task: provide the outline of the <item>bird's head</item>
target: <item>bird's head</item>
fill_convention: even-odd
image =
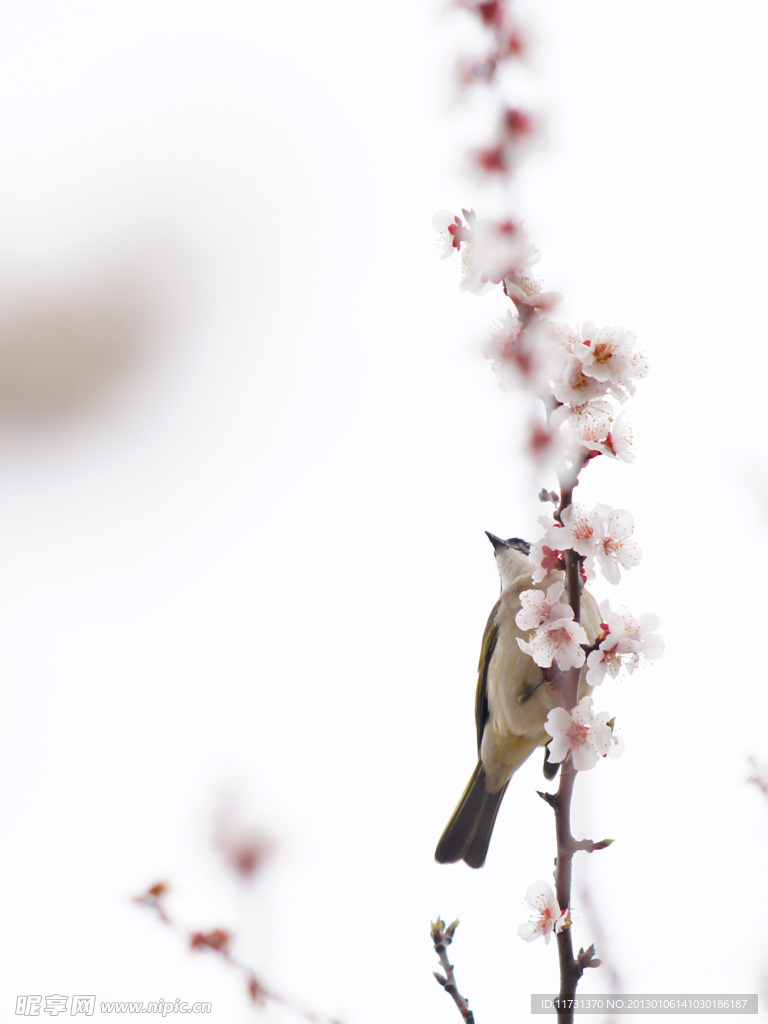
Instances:
[[[504,540],[487,531],[485,532],[494,548],[494,552],[501,579],[502,590],[509,586],[512,581],[525,572],[530,572],[532,568],[528,557],[531,549],[530,543],[520,538],[515,537]]]

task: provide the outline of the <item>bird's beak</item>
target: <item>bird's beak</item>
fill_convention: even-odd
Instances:
[[[502,548],[508,547],[507,542],[501,539],[488,531],[485,531],[488,538],[492,544],[496,553]]]

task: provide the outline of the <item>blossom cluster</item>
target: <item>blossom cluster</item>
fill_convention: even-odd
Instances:
[[[486,31],[488,46],[485,52],[461,60],[458,69],[460,82],[467,87],[477,83],[489,84],[493,82],[500,68],[505,64],[519,59],[524,55],[526,48],[524,34],[508,3],[503,0],[458,0],[458,6],[476,17]]]
[[[531,630],[531,639],[527,641],[518,638],[519,647],[533,659],[537,665],[549,669],[555,660],[559,668],[564,669],[583,666],[585,659],[584,645],[588,643],[587,635],[582,626],[574,620],[574,613],[570,604],[557,602],[565,587],[561,581],[551,585],[545,592],[535,589],[524,591],[521,595],[522,608],[517,614],[515,622],[521,630]]]
[[[462,218],[448,211],[438,212],[433,219],[444,258],[458,251],[462,262],[461,289],[480,294],[500,284],[512,304],[485,347],[502,387],[520,387],[545,401],[546,423],[534,420],[528,439],[528,451],[543,465],[552,464],[558,469],[583,463],[599,455],[628,462],[634,458],[632,430],[621,406],[635,391],[637,381],[646,376],[649,367],[633,333],[620,327],[598,327],[589,320],[574,328],[545,317],[562,299],[558,293],[544,290],[543,281],[530,272],[540,255],[529,241],[522,225],[514,220],[482,220],[471,210],[462,210]]]
[[[529,633],[528,639],[518,639],[519,647],[541,667],[548,668],[555,664],[563,670],[588,664],[587,681],[592,685],[600,684],[606,673],[614,678],[624,666],[632,673],[643,656],[652,660],[663,653],[663,642],[655,632],[659,624],[656,615],[647,612],[638,619],[627,611],[620,613],[612,610],[607,600],[600,605],[601,633],[593,649],[589,649],[587,636],[580,624],[576,623],[570,605],[556,602],[564,590],[562,580],[549,585],[546,592],[534,589],[522,592],[522,607],[516,618],[517,627]],[[616,510],[601,504],[590,510],[574,502],[563,510],[560,523],[553,524],[544,516],[540,520],[545,528],[544,536],[532,547],[530,556],[535,568],[532,577],[535,583],[546,581],[555,572],[565,568],[565,551],[572,550],[580,556],[582,575],[585,580],[594,578],[596,564],[610,583],[619,583],[621,569],[638,564],[641,552],[632,537],[634,524],[632,515],[625,510]]]
[[[555,523],[543,515],[539,521],[546,531],[532,548],[531,559],[535,567],[533,575],[534,582],[541,582],[555,568],[564,568],[564,553],[569,550],[575,551],[582,558],[582,573],[585,581],[595,578],[595,564],[599,567],[604,577],[613,584],[620,582],[621,568],[628,569],[640,563],[641,550],[633,538],[634,520],[630,512],[616,509],[601,503],[590,509],[573,502],[562,511],[561,522]]]
[[[631,674],[642,658],[653,659],[660,657],[664,649],[663,641],[655,631],[659,624],[658,617],[652,613],[646,613],[637,618],[627,611],[619,612],[612,610],[608,600],[601,603],[601,632],[594,645],[590,647],[585,629],[575,620],[571,604],[558,602],[564,588],[563,581],[558,581],[545,590],[531,589],[520,594],[522,607],[515,620],[519,628],[528,632],[528,639],[518,639],[518,645],[538,666],[548,669],[555,665],[561,670],[581,667],[587,663],[587,681],[591,686],[600,685],[606,674],[615,679],[623,666]]]
[[[530,269],[540,258],[539,252],[530,242],[522,225],[513,219],[499,220],[478,219],[474,211],[463,209],[461,218],[448,211],[440,211],[433,216],[433,227],[438,231],[441,256],[446,259],[455,251],[461,254],[462,277],[460,288],[480,296],[497,285],[503,284],[504,291],[513,301],[531,310],[552,308],[562,299],[558,293],[543,293],[541,280],[530,275]],[[517,355],[510,350],[507,354],[513,363]]]
[[[655,631],[659,624],[658,617],[652,613],[646,613],[637,618],[627,611],[621,612],[612,611],[608,600],[600,604],[602,633],[596,649],[590,652],[587,658],[587,682],[594,686],[602,682],[606,673],[611,677],[616,677],[623,666],[631,674],[638,665],[641,657],[655,659],[661,656],[664,650],[664,643]]]

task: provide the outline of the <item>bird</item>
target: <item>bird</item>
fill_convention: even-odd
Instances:
[[[485,862],[489,844],[500,805],[512,776],[537,747],[546,747],[552,737],[543,728],[549,712],[561,702],[539,666],[518,645],[518,639],[527,639],[527,634],[516,625],[515,617],[522,607],[520,594],[529,589],[544,590],[565,576],[563,571],[553,571],[539,584],[532,581],[534,566],[529,559],[531,544],[516,536],[505,540],[485,531],[493,547],[501,581],[501,595],[491,611],[483,636],[478,671],[475,711],[477,733],[478,763],[462,796],[436,847],[435,858],[440,863],[464,862],[472,868],[480,868]],[[600,614],[594,598],[585,589],[581,597],[581,623],[591,644],[600,633]],[[586,665],[580,677],[579,698],[589,694],[593,688],[586,683]],[[549,762],[545,751],[544,775],[551,780],[559,767]]]

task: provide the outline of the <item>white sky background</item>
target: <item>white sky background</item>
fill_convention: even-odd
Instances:
[[[190,929],[232,928],[238,954],[277,990],[348,1023],[460,1019],[433,979],[430,919],[462,919],[451,953],[479,1024],[525,1019],[531,993],[557,989],[557,950],[517,938],[526,886],[552,874],[553,816],[533,791],[543,783],[537,754],[509,788],[484,870],[434,865],[433,847],[474,766],[473,690],[480,637],[499,585],[485,530],[535,539],[539,478],[519,459],[520,396],[500,392],[479,348],[503,303],[458,292],[458,262],[437,262],[432,212],[495,203],[491,193],[457,172],[465,146],[482,138],[481,113],[452,99],[448,71],[470,22],[435,3],[353,4],[32,2],[5,10],[0,33],[0,204],[0,386],[13,319],[50,307],[99,306],[118,335],[129,308],[131,369],[96,384],[76,415],[41,418],[17,400],[0,407],[3,713],[0,881],[4,923],[1,1017],[11,1019],[17,994],[94,993],[98,999],[212,1001],[212,1022],[252,1019],[239,979],[211,953],[193,953],[129,898],[162,877],[173,886],[169,909]],[[598,707],[618,712],[627,753],[578,779],[578,832],[618,840],[609,851],[576,861],[577,884],[589,874],[610,959],[626,992],[756,992],[768,963],[767,802],[746,782],[748,754],[768,758],[762,641],[768,493],[764,437],[765,331],[757,303],[765,276],[764,15],[755,4],[545,2],[526,8],[537,43],[524,89],[548,114],[550,146],[527,164],[516,192],[549,286],[566,295],[560,318],[635,329],[652,367],[629,408],[639,452],[635,465],[590,465],[578,496],[633,510],[645,558],[617,590],[598,584],[597,595],[660,614],[668,654],[655,666],[597,692]],[[248,890],[231,877],[211,845],[212,822],[224,791],[279,845],[271,864]],[[576,905],[575,944],[590,944],[596,929]],[[581,992],[609,990],[605,970],[586,977]],[[266,1020],[295,1019],[273,1007]]]

